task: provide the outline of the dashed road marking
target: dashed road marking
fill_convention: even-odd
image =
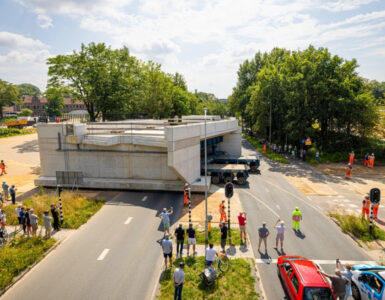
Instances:
[[[146,196],[145,195],[142,199],[143,202],[147,200],[149,198]]]
[[[128,217],[128,219],[123,223],[126,225],[130,223],[133,218],[132,217]]]
[[[101,253],[97,259],[98,261],[102,261],[108,253],[110,250],[111,249],[104,249],[102,253]]]

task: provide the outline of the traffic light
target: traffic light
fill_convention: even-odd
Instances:
[[[228,182],[225,186],[225,194],[227,198],[231,198],[233,195],[233,188],[234,190],[233,184],[229,182],[229,184]]]
[[[380,190],[377,188],[372,188],[370,191],[370,201],[371,203],[375,203],[376,204],[380,202]]]

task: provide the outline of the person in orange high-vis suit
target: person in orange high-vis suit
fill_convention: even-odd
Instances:
[[[187,183],[185,184],[184,193],[184,205],[187,206],[189,205],[189,187]]]
[[[1,171],[1,175],[6,174],[7,174],[5,168],[5,164],[3,160],[1,160],[0,165]]]
[[[350,153],[349,162],[352,166],[354,162],[354,158],[355,156],[354,151],[353,151]]]
[[[370,213],[370,199],[369,194],[366,194],[364,200],[362,202],[362,218],[365,219],[369,219]]]
[[[373,152],[372,155],[369,156],[369,167],[372,168],[374,167],[374,163],[375,157]]]
[[[351,177],[351,173],[352,167],[350,162],[348,165],[348,169],[347,169],[345,177],[346,179],[350,179]]]
[[[219,206],[220,220],[220,222],[227,222],[227,216],[225,210],[225,201],[224,198]]]
[[[373,208],[373,219],[376,220],[377,220],[378,216],[378,212],[380,203],[378,202],[379,203],[374,203],[372,204]]]
[[[263,149],[263,153],[266,153],[266,144],[264,144]]]

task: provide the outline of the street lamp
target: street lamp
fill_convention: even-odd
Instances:
[[[207,194],[207,132],[206,128],[207,122],[207,109],[205,106],[204,111],[204,122],[205,126],[204,127],[205,137],[204,141],[205,163],[205,209],[205,249],[207,248],[208,242],[208,213]],[[205,256],[206,258],[206,254],[205,252]]]

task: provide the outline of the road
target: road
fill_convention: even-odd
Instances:
[[[275,259],[284,254],[304,256],[310,259],[318,261],[323,269],[330,273],[334,271],[336,258],[347,260],[358,263],[372,260],[349,237],[342,233],[338,227],[313,204],[311,199],[305,196],[289,183],[279,172],[271,171],[274,163],[262,158],[260,170],[260,175],[253,175],[249,177],[249,188],[237,188],[243,206],[248,215],[247,228],[253,250],[257,261],[264,290],[268,300],[285,299],[285,293],[277,276]],[[286,231],[284,245],[284,253],[275,250],[275,231],[273,227],[278,217],[285,221]],[[258,252],[258,229],[263,221],[267,222],[271,235],[268,239],[268,251],[265,255],[263,244],[260,248],[262,252]],[[297,205],[303,213],[303,219],[301,226],[302,235],[296,235],[292,229],[291,214]],[[244,146],[247,150],[251,155],[253,151],[249,144],[244,141]]]
[[[153,288],[159,278],[162,261],[161,249],[157,241],[163,237],[160,219],[156,217],[164,207],[174,206],[175,211],[171,219],[171,224],[175,222],[180,213],[183,195],[179,193],[122,192],[109,202],[85,225],[66,240],[5,294],[2,299],[6,300],[23,299],[67,300],[100,299],[151,299]]]

